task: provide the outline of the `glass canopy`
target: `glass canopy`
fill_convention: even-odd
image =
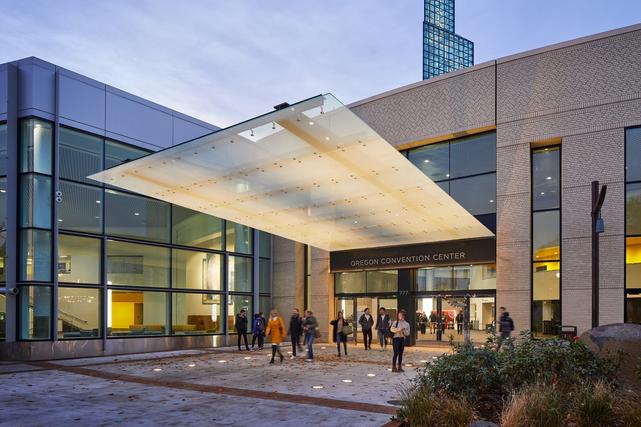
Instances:
[[[350,110],[329,94],[314,97],[199,138],[163,150],[90,176],[92,179],[256,228],[280,236],[330,251],[493,236],[492,233]]]

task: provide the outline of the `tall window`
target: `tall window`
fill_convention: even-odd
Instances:
[[[413,164],[441,187],[448,194],[491,230],[496,230],[496,132],[489,132],[447,142],[437,143],[414,149],[408,152],[408,158]]]
[[[641,323],[641,128],[626,129],[626,169],[625,173],[626,185],[626,288],[626,301],[625,318],[626,322]]]
[[[554,335],[558,333],[561,324],[560,273],[561,255],[560,244],[561,240],[560,221],[560,198],[561,188],[560,161],[561,152],[560,145],[532,150],[532,331],[538,335]]]

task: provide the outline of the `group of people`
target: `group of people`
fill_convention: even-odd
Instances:
[[[291,339],[292,353],[292,358],[303,352],[301,338],[306,346],[306,362],[312,362],[314,358],[313,345],[315,339],[320,338],[319,325],[311,310],[306,310],[301,317],[299,309],[294,308],[289,323],[289,329],[285,329],[285,323],[276,310],[272,310],[268,320],[263,317],[262,313],[256,313],[252,326],[252,351],[257,341],[259,350],[263,348],[264,336],[269,336],[271,341],[272,353],[270,364],[274,363],[277,354],[281,363],[285,359],[280,347],[288,335]],[[406,320],[406,310],[399,310],[396,315],[396,319],[392,320],[384,307],[381,307],[375,320],[366,307],[358,322],[362,331],[365,350],[371,350],[373,331],[376,330],[381,352],[385,350],[390,339],[393,347],[392,366],[392,372],[403,372],[402,366],[406,337],[410,336],[410,325]],[[343,312],[339,311],[336,318],[330,322],[332,329],[332,340],[336,343],[338,357],[341,357],[341,343],[343,348],[343,354],[347,356],[347,337],[353,333],[353,328],[345,318]],[[246,310],[242,309],[236,316],[236,321],[235,325],[238,336],[238,350],[241,351],[241,340],[243,338],[246,350],[250,350],[247,338],[248,320],[246,314]],[[505,308],[500,307],[501,314],[499,324],[502,338],[509,337],[514,325],[512,320]]]
[[[270,364],[274,363],[277,354],[281,363],[285,359],[280,347],[288,335],[291,339],[292,349],[292,358],[297,357],[297,350],[302,353],[301,338],[303,338],[307,349],[307,356],[306,361],[313,362],[313,340],[321,336],[318,327],[318,323],[311,310],[306,310],[302,318],[298,309],[294,309],[290,318],[289,331],[286,330],[284,321],[275,309],[270,312],[270,319],[265,319],[262,312],[255,314],[252,326],[252,345],[251,350],[255,349],[256,342],[258,342],[258,350],[263,350],[265,335],[270,337],[272,352]],[[243,340],[246,350],[250,350],[247,337],[248,331],[247,311],[243,308],[236,316],[235,327],[237,334],[237,340],[238,350],[241,351],[241,340]]]

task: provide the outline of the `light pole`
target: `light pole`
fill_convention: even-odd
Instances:
[[[601,210],[607,190],[607,185],[603,185],[599,192],[599,181],[592,181],[592,209],[591,213],[592,221],[592,328],[599,326],[599,234],[604,232],[604,223],[601,214]]]

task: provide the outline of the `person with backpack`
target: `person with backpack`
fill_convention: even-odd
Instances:
[[[388,314],[387,316],[386,310],[383,306],[379,310],[379,314],[377,318],[375,329],[376,329],[380,345],[380,351],[385,351],[387,344],[387,336],[389,332],[390,318]]]
[[[312,362],[314,357],[313,350],[313,343],[315,338],[320,338],[320,333],[318,330],[319,325],[311,310],[307,310],[305,313],[305,317],[303,323],[303,329],[305,336],[305,341],[307,348],[307,355],[306,362]]]
[[[402,363],[405,344],[405,338],[410,335],[410,324],[405,320],[406,312],[405,310],[400,310],[397,314],[397,320],[391,324],[390,331],[393,335],[392,343],[393,347],[393,359],[392,357],[393,365],[392,372],[405,372],[402,368]]]
[[[343,343],[345,356],[347,356],[347,330],[351,327],[344,317],[343,312],[339,311],[336,319],[332,320],[329,324],[333,327],[332,331],[333,341],[337,343],[337,347],[338,357],[341,357],[341,342]]]
[[[365,348],[365,350],[371,350],[372,333],[372,329],[374,325],[373,317],[369,313],[369,308],[366,307],[363,313],[359,319],[359,324],[361,327]]]
[[[299,310],[298,308],[294,308],[290,319],[289,330],[288,334],[289,334],[291,339],[292,345],[292,358],[295,358],[297,354],[297,348],[302,353],[302,348],[300,342],[300,338],[303,332],[303,325]]]
[[[263,340],[265,329],[265,325],[264,320],[259,313],[254,315],[252,330],[253,334],[252,341],[252,345],[251,349],[254,350],[256,342],[258,342],[258,348],[259,350],[263,348]]]
[[[502,344],[503,340],[504,340],[510,337],[511,333],[514,329],[514,323],[508,312],[505,307],[500,307],[499,327],[500,337],[498,345],[498,348],[500,348]]]
[[[248,320],[246,316],[246,310],[242,308],[236,316],[235,321],[235,328],[237,332],[238,342],[238,350],[241,351],[241,336],[244,340],[245,346],[247,351],[249,351],[248,341],[247,336]]]
[[[272,353],[270,364],[274,364],[275,355],[278,353],[281,364],[284,358],[279,346],[281,345],[286,334],[286,332],[283,320],[278,314],[276,310],[272,309],[270,318],[267,324],[266,331],[266,335],[270,336],[271,341]]]

